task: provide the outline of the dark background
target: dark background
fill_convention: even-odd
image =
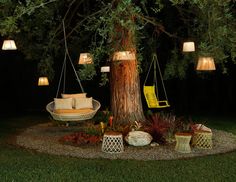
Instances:
[[[236,100],[235,92],[236,94],[236,66],[232,64],[233,65],[229,65],[229,71],[227,75],[222,74],[220,71],[208,72],[204,73],[204,78],[198,76],[194,68],[190,66],[186,79],[183,80],[175,79],[165,81],[165,84],[169,100],[171,107],[168,109],[157,109],[152,111],[170,110],[178,114],[190,115],[193,114],[221,114],[234,115],[235,111],[234,107]],[[55,81],[51,82],[49,86],[38,87],[37,84],[38,79],[37,66],[37,61],[28,61],[17,51],[4,51],[0,50],[0,69],[1,87],[0,92],[1,96],[0,113],[2,115],[11,115],[20,113],[37,112],[45,112],[45,105],[54,99],[58,83],[58,77],[59,73],[57,70]],[[98,80],[94,79],[93,81],[82,81],[85,91],[91,96],[100,101],[102,105],[101,109],[109,108],[110,97],[109,84],[104,87],[100,87]],[[67,71],[71,81],[68,83],[68,87],[67,93],[75,93],[80,92],[80,89],[71,72]],[[145,102],[143,95],[141,95],[145,112],[148,109]],[[141,74],[141,89],[143,84],[143,80],[146,73]]]

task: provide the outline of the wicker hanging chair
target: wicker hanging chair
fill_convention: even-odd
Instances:
[[[93,104],[93,110],[92,108],[91,112],[81,113],[77,112],[79,113],[73,112],[75,113],[69,113],[59,114],[54,112],[54,101],[53,101],[48,104],[47,103],[46,109],[51,115],[54,120],[63,121],[80,121],[92,119],[95,115],[99,109],[101,105],[99,104],[101,103],[94,99],[92,100]]]
[[[92,119],[97,112],[101,106],[100,102],[94,99],[92,99],[92,103],[93,107],[92,109],[88,109],[85,113],[84,111],[82,112],[78,110],[74,109],[71,110],[71,112],[59,113],[55,112],[55,102],[53,101],[47,104],[46,109],[51,115],[54,120],[63,121],[79,121]],[[59,82],[56,95],[56,98],[58,98],[60,87],[62,80],[63,75],[64,75],[64,79],[63,94],[65,91],[65,87],[66,65],[67,57],[72,67],[77,80],[81,89],[82,93],[84,93],[84,90],[78,75],[73,64],[71,57],[70,57],[67,45],[65,30],[64,21],[61,23],[63,24],[63,28],[65,45],[65,53],[64,60],[61,73]]]

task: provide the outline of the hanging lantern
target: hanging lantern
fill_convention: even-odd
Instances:
[[[190,42],[184,42],[183,45],[183,52],[194,52],[195,50],[195,43],[191,41],[192,42],[188,41]]]
[[[102,66],[101,68],[101,72],[110,72],[110,66]]]
[[[134,52],[130,51],[118,51],[120,52],[115,52],[113,56],[113,61],[130,60],[132,60],[136,59],[136,56]]]
[[[81,53],[79,59],[79,64],[92,64],[93,62],[92,55],[89,53]]]
[[[199,57],[196,70],[203,71],[207,71],[216,70],[216,69],[213,57]]]
[[[2,47],[2,50],[17,50],[17,48],[14,40],[4,40]]]
[[[49,84],[48,78],[46,77],[39,77],[38,84],[38,86],[48,86]]]

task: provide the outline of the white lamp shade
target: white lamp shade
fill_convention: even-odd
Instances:
[[[92,64],[93,62],[92,55],[89,53],[81,53],[79,59],[79,64]]]
[[[203,71],[207,71],[216,70],[215,63],[214,64],[214,59],[211,57],[199,57],[196,70]]]
[[[194,52],[195,50],[195,43],[193,42],[184,42],[183,45],[183,52]]]
[[[102,67],[101,68],[101,72],[110,72],[110,66],[104,66]]]
[[[17,50],[17,48],[14,40],[4,40],[2,47],[2,50]]]
[[[49,84],[48,78],[46,77],[39,77],[38,84],[38,86],[48,86]]]
[[[113,61],[130,60],[132,60],[136,59],[136,57],[135,52],[129,51],[118,51],[120,52],[115,52],[113,56]]]

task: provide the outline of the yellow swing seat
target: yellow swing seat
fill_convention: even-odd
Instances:
[[[155,90],[155,85],[151,86],[144,86],[143,89],[144,95],[149,109],[150,108],[161,108],[170,107],[170,106],[167,100],[163,100],[159,101],[156,95]]]

